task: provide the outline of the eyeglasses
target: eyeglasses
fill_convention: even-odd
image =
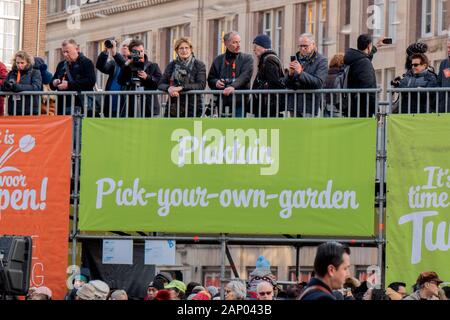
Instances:
[[[299,45],[298,47],[302,49],[306,49],[310,47],[310,45]]]
[[[412,64],[412,67],[417,67],[421,65],[422,64]]]
[[[273,291],[269,291],[271,292],[259,292],[258,295],[261,296],[272,295],[273,293]]]

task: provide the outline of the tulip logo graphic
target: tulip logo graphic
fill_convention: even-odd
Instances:
[[[35,146],[35,138],[30,135],[26,135],[21,138],[19,142],[19,147],[13,151],[11,150],[15,147],[13,146],[12,146],[6,150],[0,158],[0,175],[1,173],[10,172],[20,172],[22,171],[17,168],[12,166],[4,167],[4,166],[9,159],[15,154],[20,151],[24,153],[27,153],[31,151]]]

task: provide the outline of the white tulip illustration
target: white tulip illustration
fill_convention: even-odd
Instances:
[[[26,135],[21,138],[19,142],[19,147],[22,152],[26,153],[30,151],[34,148],[35,144],[35,138],[30,135]]]
[[[19,151],[26,153],[30,152],[35,146],[36,145],[36,141],[34,137],[30,135],[25,135],[20,139],[19,143],[19,147],[12,152],[11,153],[12,147],[12,145],[0,158],[0,173],[6,172],[9,171],[20,171],[20,170],[14,167],[8,167],[2,168],[5,164],[13,155]]]

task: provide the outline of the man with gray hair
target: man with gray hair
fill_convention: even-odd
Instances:
[[[232,112],[238,117],[244,117],[245,111],[242,106],[243,101],[246,106],[245,99],[243,100],[241,96],[236,97],[234,106],[232,97],[235,90],[246,90],[250,89],[250,83],[253,72],[253,59],[252,55],[240,52],[241,46],[240,47],[241,38],[237,32],[233,31],[224,35],[223,40],[227,51],[215,58],[210,69],[208,77],[208,85],[213,90],[223,90],[223,95],[222,110],[225,110],[225,107],[234,107]],[[219,107],[220,103],[217,97],[215,97],[216,101],[215,105]]]
[[[80,51],[79,46],[73,38],[68,40],[64,40],[61,46],[64,60],[59,63],[50,84],[50,88],[53,90],[64,91],[93,91],[96,81],[95,69],[92,61],[83,55]],[[57,114],[60,115],[64,113],[66,114],[70,114],[71,108],[71,97],[67,97],[65,101],[63,96],[58,96],[58,103]],[[83,100],[76,96],[75,101],[75,106],[83,106]]]
[[[306,33],[299,36],[298,41],[298,46],[299,50],[295,55],[291,57],[291,62],[289,65],[289,71],[286,81],[287,89],[302,90],[307,90],[322,89],[328,74],[328,60],[318,52],[313,34]],[[317,115],[320,107],[320,96],[313,94],[297,94],[297,102],[295,107],[294,105],[295,101],[294,97],[290,96],[288,111],[295,116],[309,117]]]

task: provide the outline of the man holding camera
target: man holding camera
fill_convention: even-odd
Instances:
[[[106,40],[104,44],[105,48],[99,55],[97,60],[96,67],[99,71],[105,74],[109,75],[105,88],[105,91],[120,91],[122,88],[118,81],[119,76],[121,69],[116,62],[114,58],[117,54],[121,55],[125,60],[130,55],[129,44],[132,39],[127,39],[121,43],[120,47],[120,51],[121,52],[117,53],[117,42],[114,40]],[[118,96],[112,96],[112,104],[111,109],[112,115],[117,115],[117,104]],[[107,117],[109,114],[109,96],[105,101],[104,112]],[[111,57],[113,59],[108,59]]]
[[[306,33],[301,35],[298,40],[298,44],[299,50],[296,55],[291,57],[291,62],[289,65],[289,72],[286,81],[287,88],[297,90],[309,90],[322,89],[328,74],[328,60],[317,51],[314,35]],[[313,117],[317,115],[320,107],[320,96],[313,94],[298,94],[297,99],[296,106],[294,106],[295,102],[292,96],[290,96],[288,110],[292,115],[296,111],[294,116]]]
[[[161,70],[157,64],[150,61],[145,53],[144,44],[141,40],[132,40],[129,45],[130,55],[124,58],[122,55],[114,55],[114,60],[121,69],[118,79],[118,83],[122,86],[122,90],[133,91],[153,91],[157,90],[159,82],[162,76]],[[124,104],[121,105],[121,116],[144,116],[148,117],[156,115],[159,115],[160,109],[158,98],[156,95],[146,96],[144,107],[141,103],[145,98],[140,95],[130,96],[128,105]]]
[[[63,91],[75,91],[79,92],[84,91],[93,91],[96,81],[95,69],[92,61],[79,52],[79,47],[77,43],[73,38],[68,40],[64,40],[62,44],[62,51],[64,58],[58,65],[55,73],[50,83],[50,87],[52,90]],[[58,100],[57,114],[60,115],[64,114],[69,115],[71,111],[71,96],[67,97],[64,105],[64,97],[59,95]],[[75,106],[83,106],[83,101],[78,95],[75,99]]]
[[[213,90],[223,90],[223,94],[222,111],[227,107],[235,107],[235,117],[243,117],[245,111],[242,106],[242,102],[244,101],[241,96],[236,97],[234,106],[233,105],[233,94],[235,90],[246,90],[250,89],[250,83],[253,72],[253,59],[252,55],[240,52],[240,45],[241,39],[238,33],[233,31],[224,35],[223,39],[226,49],[226,53],[215,58],[212,64],[208,77],[208,85]],[[219,97],[215,97],[216,101],[216,106],[220,106]]]

